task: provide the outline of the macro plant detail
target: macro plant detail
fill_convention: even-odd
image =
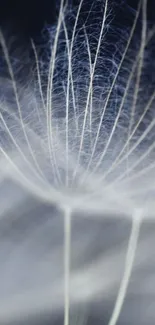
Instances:
[[[81,292],[78,296],[75,291],[78,274],[82,277],[84,270],[79,268],[75,276],[71,266],[72,262],[72,223],[77,213],[81,223],[86,219],[101,222],[104,218],[115,219],[119,222],[126,220],[132,224],[124,262],[122,277],[108,325],[115,325],[119,319],[127,293],[128,287],[136,257],[136,251],[143,222],[154,220],[154,207],[155,143],[154,139],[155,125],[154,103],[155,93],[153,82],[148,83],[146,73],[149,55],[153,46],[155,29],[148,26],[147,19],[147,0],[140,1],[134,16],[132,27],[119,37],[120,31],[110,29],[113,23],[111,4],[108,0],[100,1],[100,22],[95,22],[95,15],[91,26],[85,21],[81,22],[81,12],[85,0],[81,0],[76,10],[71,15],[69,6],[62,0],[60,5],[57,23],[53,28],[49,28],[49,44],[47,44],[47,59],[45,64],[38,54],[37,48],[32,39],[32,49],[35,60],[34,79],[30,83],[25,85],[23,80],[16,80],[15,71],[4,35],[0,31],[0,41],[8,71],[8,76],[5,80],[1,77],[0,117],[1,151],[0,162],[1,166],[0,173],[2,193],[1,202],[1,220],[5,219],[9,212],[17,209],[24,200],[23,195],[33,198],[39,202],[59,211],[64,224],[64,244],[63,248],[64,278],[61,282],[63,289],[58,289],[58,297],[53,304],[55,309],[64,307],[64,325],[70,325],[70,311],[72,304],[90,299],[98,294],[100,284],[93,287],[90,296]],[[10,197],[6,203],[4,198],[6,188],[10,188]],[[104,265],[104,253],[98,262],[100,267]],[[0,319],[7,320],[6,314],[0,311]],[[94,269],[88,267],[88,274],[93,274]],[[18,307],[14,309],[19,313]]]

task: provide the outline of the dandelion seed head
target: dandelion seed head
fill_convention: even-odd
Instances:
[[[136,50],[137,62],[134,67],[134,60],[127,64],[130,44],[122,46],[124,58],[118,59],[118,55],[107,58],[107,36],[106,25],[110,15],[107,8],[106,14],[102,13],[103,17],[102,23],[99,27],[100,33],[95,31],[94,36],[99,33],[100,41],[99,48],[95,47],[85,25],[78,31],[78,20],[74,22],[75,30],[69,37],[70,28],[66,24],[67,16],[60,17],[61,23],[55,31],[51,44],[56,53],[52,53],[47,72],[48,78],[47,83],[47,99],[42,92],[41,76],[39,61],[36,60],[38,76],[38,86],[33,90],[16,85],[16,81],[12,80],[9,86],[5,88],[7,92],[14,92],[11,96],[15,101],[15,105],[4,100],[1,104],[2,113],[1,118],[1,129],[3,133],[2,141],[4,145],[4,133],[7,138],[4,146],[9,146],[11,154],[19,169],[29,179],[29,185],[33,183],[33,192],[38,185],[39,194],[43,193],[43,199],[47,195],[47,200],[57,204],[61,206],[61,202],[76,208],[85,209],[99,208],[106,211],[108,206],[113,211],[122,212],[128,206],[131,215],[132,210],[142,205],[143,196],[139,203],[132,193],[135,184],[127,178],[127,160],[130,155],[131,173],[141,151],[143,153],[149,133],[152,133],[153,126],[143,139],[141,135],[141,122],[145,127],[147,111],[141,119],[140,113],[139,94],[133,93],[136,82],[136,75],[140,58]],[[129,131],[133,105],[136,97],[137,108],[134,114],[134,123],[133,134],[129,137]],[[3,43],[6,61],[10,61],[4,38]],[[124,202],[119,200],[119,192],[124,194]],[[122,181],[114,182],[115,178],[126,180],[125,187]],[[15,179],[23,184],[23,180],[16,174]],[[81,61],[77,59],[83,50],[83,57]],[[127,141],[134,146],[129,150]],[[115,52],[118,52],[119,41]],[[9,71],[13,74],[11,65]],[[11,97],[6,93],[6,98]],[[140,135],[142,140],[138,142]],[[128,67],[132,69],[131,74]],[[55,196],[56,200],[51,198]]]

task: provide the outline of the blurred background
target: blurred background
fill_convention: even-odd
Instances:
[[[27,41],[30,37],[35,39],[38,43],[42,41],[42,30],[46,24],[51,25],[55,23],[57,16],[60,0],[46,0],[42,1],[32,0],[23,1],[19,0],[0,0],[0,23],[1,27],[7,29],[12,36],[16,36],[20,37],[21,43]],[[136,9],[138,4],[138,0],[109,0],[109,6],[113,8],[115,17],[114,19],[120,24],[128,25],[130,18],[130,13]],[[155,22],[154,0],[148,0],[148,19],[151,24]],[[91,9],[92,3],[96,2],[96,6],[101,7],[101,1],[84,0],[83,10],[81,11],[81,15],[85,14]],[[69,0],[68,2],[71,6],[73,8],[79,4],[80,0]]]

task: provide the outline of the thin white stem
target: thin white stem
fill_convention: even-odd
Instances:
[[[114,181],[113,185],[114,183],[118,183],[117,182],[123,179],[126,175],[127,177],[127,179],[130,180],[130,176],[129,175],[140,163],[144,161],[144,158],[145,160],[154,149],[155,147],[155,142],[153,142],[151,146],[144,152],[142,156],[135,161],[135,163],[128,167],[129,168],[116,179],[116,182]]]
[[[27,158],[23,152],[21,148],[18,144],[17,142],[10,131],[10,130],[5,121],[0,111],[0,121],[1,119],[3,123],[6,130],[6,131],[14,144],[16,148],[20,154],[23,158],[24,160],[33,172],[38,178],[44,179],[44,175],[38,164],[37,165],[37,170],[31,165],[31,163]],[[37,171],[38,170],[39,171],[39,175]],[[36,162],[37,164],[37,161]]]
[[[88,164],[87,169],[88,170],[91,164],[96,148],[96,146],[98,141],[101,128],[105,114],[105,112],[107,108],[109,101],[111,95],[115,84],[120,71],[125,58],[134,33],[138,18],[141,4],[141,1],[140,1],[136,16],[134,22],[133,26],[131,30],[129,38],[120,62],[116,73],[109,91],[104,105],[102,113],[98,127],[95,140],[94,145],[90,159]],[[100,160],[99,160],[97,164],[98,167],[100,164]],[[102,155],[101,158],[100,158],[102,161]],[[96,166],[95,168],[97,168]]]
[[[43,107],[44,111],[46,111],[45,103],[44,98],[42,86],[40,73],[39,62],[38,56],[35,44],[34,43],[32,39],[31,41],[32,47],[35,57],[36,66],[37,72],[38,83],[39,89],[40,94]]]
[[[62,182],[61,177],[58,166],[53,141],[53,129],[52,120],[53,106],[52,108],[53,102],[52,104],[53,98],[53,82],[54,74],[56,59],[58,44],[61,27],[63,16],[63,12],[64,0],[61,0],[58,20],[55,37],[52,51],[50,60],[49,71],[48,79],[47,92],[47,104],[46,102],[47,108],[47,117],[46,115],[47,121],[47,134],[48,140],[49,154],[52,166],[55,168],[55,175],[56,173],[58,183],[61,184]]]
[[[89,119],[90,135],[91,147],[92,145],[92,121],[93,105],[93,88],[92,86],[90,97],[90,106]],[[92,74],[93,67],[91,55],[91,51],[88,37],[85,26],[84,27],[84,31],[87,47],[88,57],[89,61],[89,65],[90,75]]]
[[[155,92],[154,90],[143,112],[135,126],[132,132],[128,138],[125,144],[118,155],[109,168],[103,175],[102,177],[102,181],[106,178],[109,173],[115,169],[121,162],[128,158],[129,154],[128,150],[127,153],[123,155],[123,152],[124,154],[126,148],[129,147],[129,143],[131,139],[132,139],[141,123],[144,119],[146,115],[146,114],[150,109],[155,98]],[[140,51],[139,51],[135,62],[132,68],[132,70],[128,80],[125,92],[126,94],[128,91],[128,89],[134,72],[139,59],[140,59]],[[155,32],[155,28],[153,28],[150,32],[149,34],[145,45],[147,46],[150,41],[152,38]],[[97,164],[93,170],[93,174],[94,173],[99,165],[99,161],[100,161],[101,164],[101,158],[100,158]],[[124,99],[125,101],[124,95],[122,99],[121,105],[123,105]],[[132,153],[132,151],[129,152]]]
[[[137,102],[138,98],[140,85],[142,72],[143,67],[144,55],[145,48],[146,44],[147,28],[147,0],[143,0],[142,5],[142,22],[143,20],[142,27],[141,43],[140,50],[140,58],[138,68],[137,76],[136,80],[135,89],[133,97],[133,103],[131,109],[131,116],[128,133],[128,138],[130,138],[130,135],[132,131],[132,128],[134,124],[134,120],[136,109]],[[129,167],[129,155],[127,158],[127,171]],[[130,141],[129,139],[127,150],[130,150]]]
[[[132,227],[126,256],[124,273],[119,290],[112,315],[108,324],[109,325],[116,325],[127,293],[128,286],[131,276],[133,266],[137,247],[140,229],[141,223],[141,216],[142,218],[141,211],[137,210],[133,213],[132,226]]]
[[[121,160],[120,160],[118,165],[125,160],[126,157],[130,157],[129,156],[138,146],[146,137],[148,133],[152,130],[155,125],[155,120],[154,118],[148,127],[138,140],[133,146],[126,154],[126,155],[123,156]],[[116,178],[115,179],[110,185],[111,186],[112,184],[112,186],[116,183],[122,178],[123,174],[120,175]],[[153,148],[153,145],[150,147],[152,151]]]
[[[38,164],[37,160],[35,156],[35,153],[32,148],[27,134],[25,129],[25,125],[23,121],[22,110],[20,103],[17,86],[15,79],[15,78],[9,55],[7,47],[3,34],[0,29],[0,44],[1,44],[5,59],[11,79],[12,83],[13,90],[15,97],[17,107],[19,116],[22,129],[27,145],[31,155],[36,167],[39,171],[41,173],[42,173]]]
[[[70,52],[69,47],[69,41],[67,29],[65,21],[63,16],[63,25],[65,36],[66,45],[68,54],[68,70],[67,81],[66,98],[66,104],[65,102],[66,108],[65,127],[65,131],[66,139],[65,144],[66,150],[65,154],[66,160],[66,177],[65,182],[66,180],[66,186],[68,186],[69,178],[68,172],[69,173],[68,167],[69,169],[69,104],[70,86],[70,78],[71,70],[70,72],[71,66],[69,63],[69,56]]]
[[[77,163],[74,171],[73,178],[73,180],[76,176],[80,161],[81,157],[82,150],[84,141],[85,134],[85,130],[87,118],[90,101],[92,92],[93,82],[94,76],[98,58],[101,45],[103,36],[103,34],[106,22],[108,9],[108,0],[106,0],[105,3],[105,5],[103,17],[102,24],[100,32],[99,38],[94,61],[92,71],[90,71],[90,80],[88,92],[87,97],[85,110],[83,122],[81,135],[80,142],[79,150],[78,152]]]
[[[155,163],[154,161],[146,167],[142,169],[140,169],[140,171],[134,173],[133,175],[129,176],[129,178],[124,178],[126,179],[122,180],[121,184],[125,184],[130,181],[130,182],[139,178],[142,176],[146,175],[148,173],[153,169],[155,168]]]
[[[30,178],[22,171],[20,169],[12,159],[2,147],[0,147],[0,152],[4,158],[5,158],[8,163],[9,169],[9,174],[8,176],[18,184],[19,184],[24,188],[34,195],[34,197],[41,199],[42,202],[47,202],[51,204],[57,204],[58,201],[59,203],[60,194],[48,184],[42,183],[44,182],[38,184],[38,183],[34,181]]]
[[[73,103],[74,113],[75,119],[76,131],[78,131],[78,126],[77,111],[75,97],[74,83],[72,70],[72,60],[74,44],[76,31],[78,22],[81,9],[82,8],[83,0],[80,0],[80,1],[77,12],[73,29],[73,31],[70,46],[70,52],[68,56],[68,69],[71,85],[72,95],[73,99]]]
[[[70,257],[71,239],[71,210],[69,207],[65,207],[64,210],[64,325],[69,325],[69,321],[70,303]]]
[[[139,88],[141,77],[143,65],[144,56],[144,52],[146,44],[147,23],[147,18],[146,14],[147,10],[147,0],[143,0],[142,11],[142,22],[143,20],[142,30],[140,52],[140,58],[138,68],[137,77],[133,99],[133,104],[131,110],[131,117],[129,129],[129,137],[131,132],[131,131],[134,120],[134,116],[136,108],[137,100],[138,98]]]

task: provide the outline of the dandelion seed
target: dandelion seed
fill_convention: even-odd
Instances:
[[[27,89],[21,87],[15,77],[7,45],[2,32],[0,32],[0,40],[11,81],[13,94],[10,103],[8,98],[0,99],[0,131],[1,135],[0,158],[0,186],[4,188],[10,186],[14,200],[7,203],[3,202],[3,190],[2,190],[0,222],[4,223],[11,210],[17,212],[21,201],[27,212],[27,199],[36,201],[35,205],[39,210],[40,204],[47,210],[57,209],[55,220],[50,221],[55,227],[51,235],[48,231],[49,220],[42,220],[39,230],[30,232],[30,246],[45,240],[44,227],[52,243],[56,248],[52,248],[43,259],[43,267],[37,259],[33,263],[43,269],[44,275],[33,274],[33,279],[37,278],[32,290],[30,284],[23,289],[19,282],[8,291],[0,308],[0,321],[8,323],[19,318],[20,314],[24,317],[37,313],[39,309],[54,312],[64,309],[64,325],[70,325],[71,308],[80,303],[87,303],[98,296],[111,297],[118,290],[112,314],[108,321],[108,325],[116,325],[121,314],[136,260],[140,233],[144,221],[154,221],[155,167],[155,143],[154,139],[155,123],[154,106],[155,92],[151,84],[143,101],[140,96],[145,89],[145,55],[154,36],[154,28],[149,30],[147,24],[147,0],[140,1],[134,19],[133,25],[126,41],[118,40],[116,56],[108,57],[108,27],[111,22],[110,1],[101,1],[101,12],[102,16],[97,32],[90,34],[86,19],[81,25],[81,14],[85,0],[80,1],[71,30],[68,20],[69,8],[61,0],[57,24],[51,34],[51,50],[46,73],[46,91],[44,90],[39,57],[35,43],[31,42],[35,58],[37,81],[37,93],[33,88],[30,102]],[[94,233],[90,236],[85,229],[81,229],[86,224],[103,222],[110,219],[121,223],[125,221],[132,226],[126,254],[122,244],[109,254],[101,253],[93,265],[89,260],[85,267],[82,263],[77,267],[80,252],[90,252],[89,244],[93,242]],[[20,253],[9,256],[5,263],[14,270],[14,259],[21,263],[22,250],[28,252],[28,263],[32,262],[26,238]],[[78,232],[79,238],[75,240],[73,235],[75,222],[81,223]],[[137,41],[137,25],[141,16],[141,39]],[[63,234],[64,240],[55,246],[57,227],[59,236]],[[109,269],[114,269],[116,265],[116,274],[109,275]],[[146,264],[140,255],[141,266]],[[49,284],[51,271],[51,278],[55,284]],[[121,270],[125,259],[124,274]],[[21,212],[21,224],[25,222]],[[53,256],[53,265],[48,261]],[[136,41],[139,46],[132,48]],[[142,241],[141,245],[145,247],[146,242]],[[120,273],[122,277],[118,288]],[[61,227],[63,218],[63,233]],[[84,286],[87,281],[87,290]]]

